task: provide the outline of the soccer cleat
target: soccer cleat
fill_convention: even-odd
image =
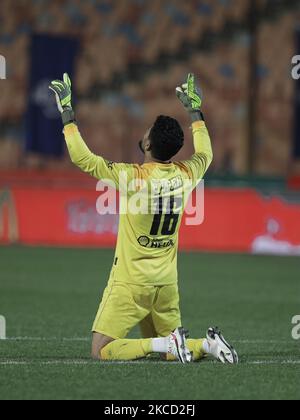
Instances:
[[[234,348],[229,344],[226,341],[218,328],[209,328],[207,335],[207,340],[210,347],[210,354],[222,363],[225,364],[238,364],[239,360],[238,355]]]
[[[180,362],[184,364],[192,362],[192,356],[190,352],[187,347],[186,341],[187,335],[187,331],[186,331],[181,327],[177,329],[173,332],[172,332],[168,338],[169,339],[168,348],[168,353],[171,354],[177,358]]]

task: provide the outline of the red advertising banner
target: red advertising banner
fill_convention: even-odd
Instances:
[[[254,190],[205,189],[205,218],[204,223],[198,226],[187,226],[184,219],[180,236],[180,249],[191,250],[224,251],[236,251],[296,255],[300,255],[300,204],[294,204],[286,202],[277,195],[267,199]],[[112,247],[115,245],[118,226],[118,215],[98,215],[96,208],[96,202],[99,197],[99,192],[89,190],[23,189],[13,189],[8,191],[0,190],[0,242],[5,244],[18,242],[22,244],[35,245]]]

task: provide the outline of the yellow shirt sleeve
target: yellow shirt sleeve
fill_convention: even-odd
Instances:
[[[135,166],[133,165],[122,163],[116,163],[106,160],[100,156],[97,156],[91,152],[82,137],[76,124],[70,124],[65,127],[64,132],[65,139],[72,162],[84,172],[89,174],[99,180],[113,181],[116,187],[119,188],[121,178],[125,175],[127,177],[127,181],[133,179]]]
[[[207,129],[204,121],[198,121],[193,123],[192,127],[195,153],[190,160],[184,161],[178,164],[189,174],[190,179],[192,177],[193,185],[197,185],[204,176],[209,167],[212,162],[213,158],[213,153],[212,149],[211,140]]]

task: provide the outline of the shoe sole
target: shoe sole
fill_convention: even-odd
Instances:
[[[233,363],[228,362],[228,360],[226,360],[226,357],[223,351],[222,353],[226,364],[238,364],[239,362],[239,360],[238,355],[236,351],[225,339],[221,333],[218,328],[212,328],[210,329],[213,333],[215,337],[216,335],[223,344],[229,351],[231,354],[233,359]],[[222,362],[223,361],[219,359],[219,361],[220,361]]]
[[[233,360],[233,364],[238,364],[238,356],[236,350],[228,343],[226,341],[223,336],[219,333],[216,333],[216,334],[224,345],[225,345],[230,352],[232,356]],[[226,359],[224,352],[223,354],[225,361]],[[230,364],[232,363],[228,362],[226,362]]]
[[[186,348],[185,342],[186,340],[185,332],[183,328],[179,328],[178,330],[181,342],[180,344],[178,341],[176,336],[175,342],[178,356],[179,360],[182,364],[184,364],[188,363],[187,357],[185,351],[182,350]]]

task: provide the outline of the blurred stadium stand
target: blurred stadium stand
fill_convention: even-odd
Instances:
[[[72,166],[67,156],[58,160],[24,153],[24,118],[28,97],[29,49],[32,34],[68,35],[80,39],[81,46],[77,61],[75,84],[78,97],[76,108],[82,131],[92,149],[112,160],[141,161],[136,142],[159,113],[172,114],[188,127],[189,122],[174,95],[174,87],[184,79],[188,71],[194,71],[202,82],[205,98],[205,112],[214,143],[215,160],[210,173],[215,176],[226,175],[243,176],[251,170],[254,175],[286,177],[297,165],[291,165],[293,133],[294,86],[291,76],[291,58],[295,53],[295,30],[299,22],[300,0],[257,0],[253,1],[213,0],[190,0],[186,2],[178,0],[46,0],[18,1],[2,0],[0,11],[0,53],[6,57],[8,65],[6,82],[1,82],[0,109],[0,168],[8,170],[24,168],[41,168],[69,170]],[[255,5],[256,43],[251,37],[250,5]],[[187,157],[192,151],[192,144],[185,147],[180,157]],[[257,89],[253,97],[253,64]],[[254,46],[257,58],[251,63],[251,50]]]

